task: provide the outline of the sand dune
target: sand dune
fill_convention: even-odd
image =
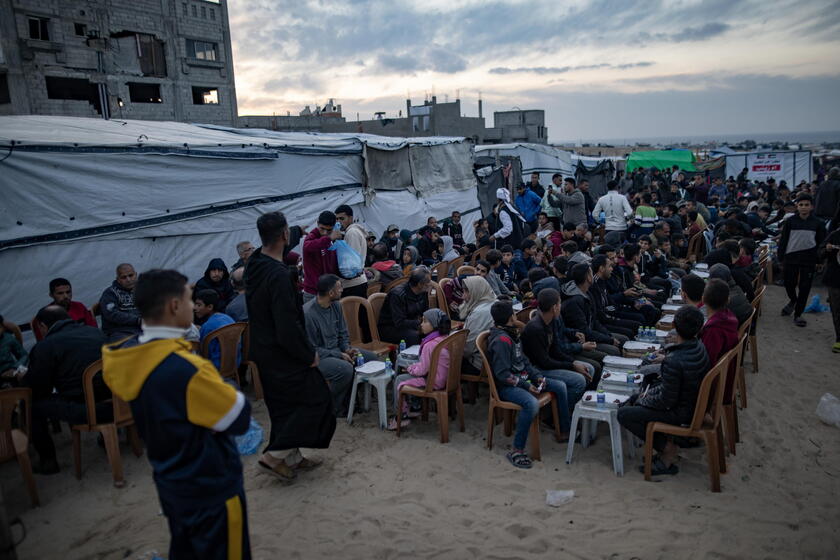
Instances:
[[[564,463],[566,448],[542,433],[543,457],[529,472],[512,468],[503,456],[511,441],[498,429],[493,451],[485,449],[486,395],[467,407],[467,432],[452,431],[450,444],[438,444],[436,424],[415,423],[400,439],[375,427],[375,412],[358,416],[352,427],[341,421],[330,450],[314,452],[325,459],[325,465],[285,487],[258,471],[253,456],[244,459],[253,558],[573,558],[837,558],[840,545],[840,430],[820,423],[813,411],[825,391],[840,395],[840,356],[831,354],[832,331],[829,314],[807,315],[810,327],[800,330],[778,315],[784,290],[770,287],[759,327],[760,373],[754,376],[748,363],[749,407],[739,413],[743,440],[736,456],[728,457],[729,472],[722,477],[722,494],[709,492],[704,449],[684,449],[680,475],[648,484],[635,469],[640,460],[625,458],[625,477],[613,475],[608,435],[602,425],[597,443],[587,449],[577,448],[572,466]],[[17,551],[21,559],[151,558],[155,552],[167,555],[168,535],[145,456],[137,459],[123,446],[127,488],[113,489],[105,457],[92,436],[85,439],[82,481],[73,478],[70,439],[66,430],[57,438],[62,474],[37,478],[43,506],[31,510],[15,463],[0,465],[4,497],[11,517],[21,515],[29,534]],[[572,502],[556,509],[545,505],[546,489],[572,489],[576,495]],[[264,405],[257,403],[254,415],[263,426],[268,425]]]

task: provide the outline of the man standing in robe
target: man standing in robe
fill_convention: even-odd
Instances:
[[[319,465],[320,461],[302,457],[299,448],[328,448],[336,426],[330,389],[318,369],[318,356],[306,333],[301,294],[296,287],[296,271],[283,263],[283,254],[289,239],[289,228],[284,214],[277,211],[264,214],[256,222],[262,245],[250,258],[244,278],[251,334],[251,352],[258,367],[271,423],[269,442],[259,462],[261,468],[288,483],[295,478],[297,471],[311,469]]]

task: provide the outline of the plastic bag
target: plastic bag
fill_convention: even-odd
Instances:
[[[831,393],[825,393],[821,398],[817,407],[816,413],[820,420],[827,424],[840,428],[840,400]]]
[[[809,313],[814,313],[825,312],[830,310],[829,306],[820,303],[820,299],[818,294],[813,296],[809,304],[804,310],[804,312]]]
[[[553,507],[558,507],[567,503],[571,502],[574,497],[574,490],[546,490],[546,504]]]
[[[346,279],[352,279],[357,277],[363,272],[364,266],[364,262],[361,256],[343,240],[338,240],[333,243],[329,250],[336,251],[336,253],[340,276]]]
[[[263,439],[263,431],[261,427],[254,418],[251,418],[248,430],[245,434],[235,437],[237,449],[240,455],[251,455],[256,453]]]

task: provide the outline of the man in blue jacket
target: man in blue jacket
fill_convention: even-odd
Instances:
[[[515,200],[516,207],[517,207],[530,227],[532,232],[536,232],[536,224],[537,216],[540,210],[541,198],[522,182],[517,189],[517,196]]]

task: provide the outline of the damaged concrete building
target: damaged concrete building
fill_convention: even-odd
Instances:
[[[237,107],[229,26],[226,0],[0,0],[0,115],[27,114],[198,122],[236,126]]]

